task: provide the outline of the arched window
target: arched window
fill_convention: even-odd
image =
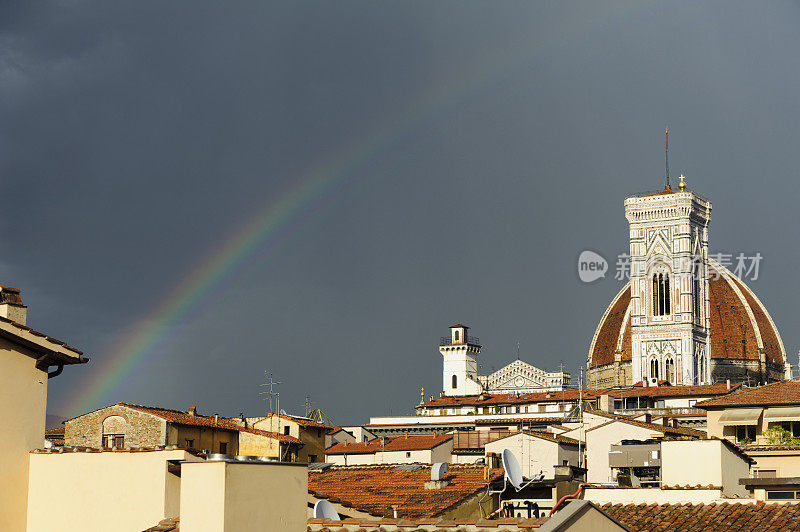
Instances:
[[[125,445],[125,435],[127,427],[127,423],[126,419],[118,415],[113,415],[104,419],[102,425],[102,440],[101,445],[104,447],[110,447],[123,448]]]
[[[656,359],[652,359],[650,363],[650,375],[651,379],[655,379],[658,380],[659,376],[659,369],[658,360]]]
[[[452,377],[452,387],[453,389],[457,388],[457,377],[458,376],[454,375]]]
[[[667,381],[671,384],[675,384],[675,365],[674,361],[670,358],[665,361],[665,377]]]
[[[671,314],[670,287],[669,274],[665,273],[658,273],[653,275],[652,282],[652,296],[653,304],[652,311],[654,316],[661,316]]]

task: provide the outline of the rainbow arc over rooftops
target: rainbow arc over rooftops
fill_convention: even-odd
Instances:
[[[93,359],[84,382],[80,383],[60,408],[64,414],[77,415],[115,400],[114,393],[143,367],[158,347],[162,347],[177,334],[178,325],[189,316],[203,308],[203,304],[249,265],[271,249],[318,210],[348,187],[356,174],[355,170],[422,125],[435,123],[437,119],[509,72],[528,67],[534,56],[544,54],[543,40],[555,44],[568,38],[562,28],[548,28],[549,36],[538,35],[539,45],[527,42],[529,35],[510,35],[505,43],[492,50],[484,50],[482,56],[471,58],[470,67],[442,74],[439,82],[384,116],[371,128],[359,135],[353,136],[338,152],[310,167],[296,179],[294,187],[275,200],[271,201],[209,253],[196,269],[183,276],[177,286],[128,333],[117,339],[109,349],[90,355]],[[585,22],[600,27],[620,10],[613,10],[606,15]],[[625,4],[631,7],[642,7],[646,2]],[[580,34],[580,28],[572,28],[574,33]]]

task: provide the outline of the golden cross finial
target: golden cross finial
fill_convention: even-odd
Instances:
[[[682,173],[679,177],[680,179],[679,188],[682,192],[685,189],[686,185],[684,181],[685,177]]]

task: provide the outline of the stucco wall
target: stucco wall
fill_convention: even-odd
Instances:
[[[189,447],[200,450],[209,450],[213,453],[221,453],[220,443],[225,443],[227,446],[224,454],[234,455],[239,454],[239,433],[233,431],[216,429],[209,427],[198,427],[178,425],[170,425],[168,428],[167,445],[176,445],[183,448]],[[192,446],[188,445],[187,440],[192,440]]]
[[[513,453],[520,465],[524,476],[529,477],[538,474],[540,470],[544,472],[546,478],[554,478],[554,466],[559,464],[559,447],[558,443],[540,439],[523,433],[520,433],[486,444],[484,449],[486,453],[494,453],[501,454],[504,449],[508,449]]]
[[[723,495],[730,497],[749,497],[748,493],[744,486],[739,485],[739,479],[749,477],[749,465],[746,460],[718,440],[677,440],[661,442],[662,465],[661,472],[663,485],[668,486],[704,485],[721,486]]]
[[[261,435],[244,432],[239,432],[239,448],[238,453],[242,455],[279,457],[280,449],[279,440]]]
[[[167,471],[167,460],[185,460],[196,461],[201,460],[184,451],[172,451],[30,454],[30,476],[27,532],[77,531],[86,532],[104,532],[111,530],[122,532],[138,532],[152,526],[162,519],[179,515],[181,478]]]
[[[35,369],[35,358],[24,355],[25,350],[0,337],[0,419],[2,423],[0,430],[0,520],[0,530],[11,532],[25,532],[26,506],[28,488],[29,452],[34,449],[44,447],[44,435],[48,381],[46,372]]]
[[[304,466],[275,463],[251,464],[216,462],[185,464],[182,473],[181,508],[181,528],[191,532],[239,532],[245,530],[274,530],[302,532],[306,530],[308,486],[308,471]]]
[[[636,426],[621,422],[612,422],[606,425],[598,426],[586,432],[586,453],[587,481],[591,483],[601,483],[615,481],[611,477],[612,472],[609,463],[609,452],[612,444],[617,444],[624,439],[644,440],[650,438],[655,433],[651,429]]]
[[[762,470],[776,470],[776,477],[800,477],[800,450],[788,451],[774,451],[764,451],[748,452],[749,456],[757,461],[753,467]]]

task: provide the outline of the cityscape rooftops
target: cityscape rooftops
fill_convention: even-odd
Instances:
[[[695,406],[700,408],[709,409],[722,407],[749,406],[800,405],[800,380],[780,381],[753,388],[743,388],[731,394],[699,402]]]

